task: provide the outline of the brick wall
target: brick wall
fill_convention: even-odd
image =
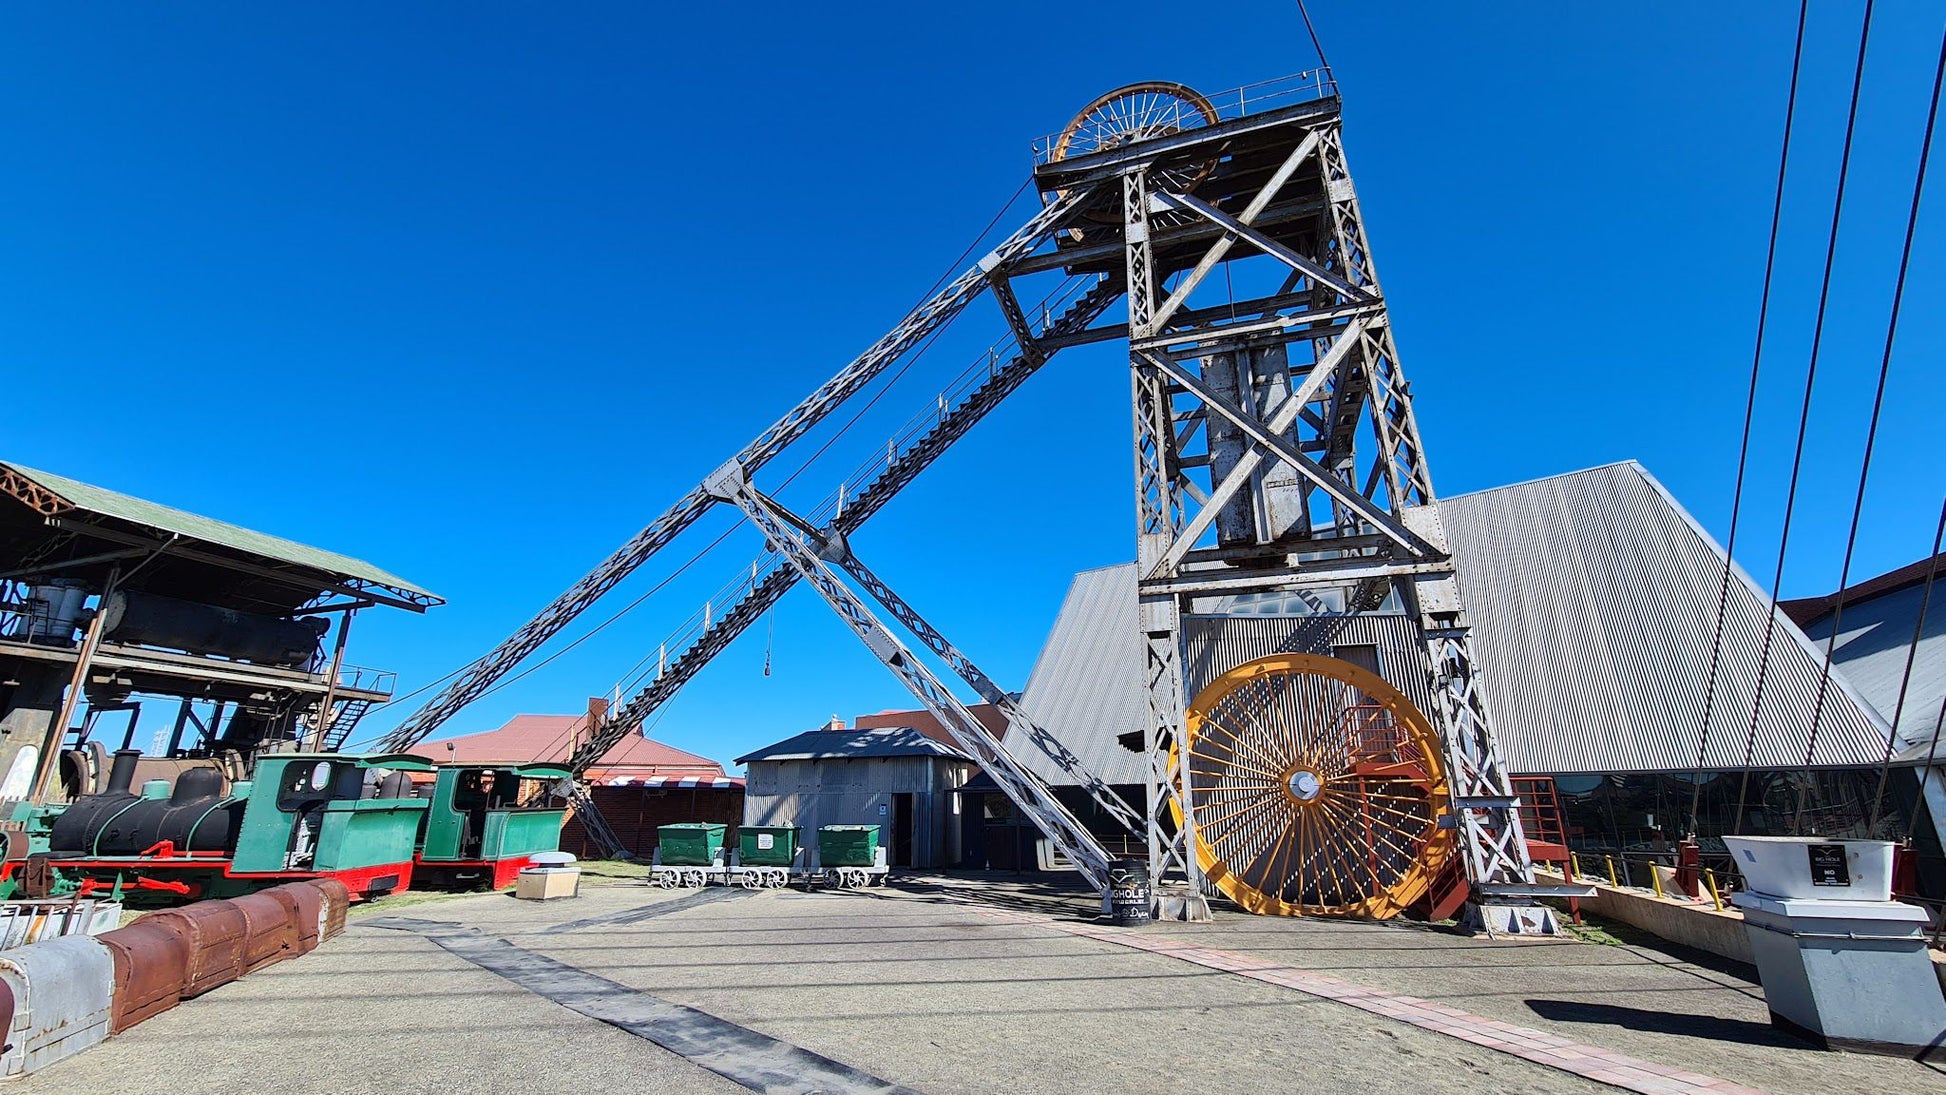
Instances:
[[[742,817],[744,793],[741,788],[659,788],[598,786],[591,789],[592,799],[623,844],[645,861],[651,857],[657,842],[657,826],[683,822],[714,822],[729,826],[728,841],[733,842]],[[584,859],[599,858],[602,853],[588,839],[577,818],[570,816],[563,829],[560,848]]]

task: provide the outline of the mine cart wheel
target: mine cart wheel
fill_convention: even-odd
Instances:
[[[1394,916],[1424,896],[1454,853],[1454,833],[1439,822],[1450,811],[1448,780],[1436,731],[1415,704],[1376,674],[1345,661],[1314,655],[1284,654],[1258,659],[1228,671],[1204,689],[1186,711],[1188,801],[1194,817],[1196,855],[1206,877],[1236,903],[1256,913],[1384,918]]]
[[[685,888],[702,888],[706,883],[705,873],[699,868],[687,868],[682,873],[681,885]]]
[[[666,889],[675,889],[678,884],[678,873],[671,870],[658,870],[654,872],[652,880],[656,887]]]
[[[1214,124],[1218,114],[1209,100],[1194,90],[1178,83],[1154,81],[1127,85],[1097,98],[1073,118],[1058,138],[1049,155],[1050,162],[1071,159],[1137,142]],[[1165,166],[1150,175],[1151,188],[1187,194],[1215,168],[1215,160]],[[1088,217],[1101,223],[1120,223],[1122,213],[1119,206],[1087,212]]]

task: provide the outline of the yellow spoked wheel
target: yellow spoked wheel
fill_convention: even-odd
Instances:
[[[1059,161],[1212,124],[1217,120],[1217,111],[1207,98],[1187,86],[1171,82],[1145,82],[1125,86],[1097,98],[1072,119],[1051,150],[1049,161]],[[1152,178],[1150,185],[1179,193],[1188,193],[1216,166],[1214,160],[1162,167]],[[1105,223],[1120,223],[1121,212],[1118,204],[1112,209],[1088,211],[1088,218]]]
[[[1454,834],[1438,824],[1451,808],[1438,734],[1413,702],[1374,673],[1345,661],[1314,655],[1285,654],[1261,658],[1228,671],[1204,689],[1186,711],[1188,801],[1194,816],[1196,853],[1205,876],[1225,895],[1253,913],[1389,918],[1425,896],[1455,850]]]

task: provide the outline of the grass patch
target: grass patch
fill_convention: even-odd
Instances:
[[[374,911],[391,912],[408,907],[442,902],[465,897],[479,896],[494,891],[447,892],[433,891],[405,891],[367,900],[354,904],[349,910],[348,915],[357,916]]]
[[[578,862],[583,878],[607,878],[637,880],[645,880],[654,876],[651,865],[644,863],[635,863],[617,860],[593,860]]]

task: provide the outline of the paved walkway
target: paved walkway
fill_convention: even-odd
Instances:
[[[358,910],[346,934],[303,959],[278,965],[184,1005],[16,1086],[25,1095],[114,1086],[185,1092],[616,1092],[806,1091],[1042,1092],[1290,1089],[1431,1095],[1529,1092],[1946,1091],[1946,1076],[1909,1061],[1820,1052],[1759,1025],[1763,1003],[1748,981],[1651,952],[1580,944],[1491,944],[1424,929],[1224,915],[1216,923],[1127,930],[1095,923],[1090,895],[993,879],[912,879],[904,887],[859,893],[683,893],[592,879],[577,900],[539,904],[484,894]]]
[[[1145,951],[1296,990],[1460,1040],[1645,1095],[1764,1095],[1760,1090],[1704,1074],[1645,1061],[1619,1052],[1581,1043],[1529,1027],[1492,1020],[1450,1006],[1232,952],[1190,945],[1176,939],[1100,924],[1063,923],[1017,912],[984,909],[982,915],[1019,924],[1046,922],[1070,934]]]

